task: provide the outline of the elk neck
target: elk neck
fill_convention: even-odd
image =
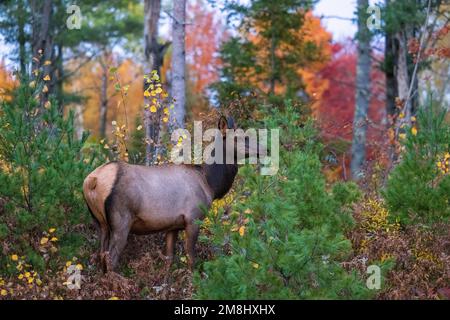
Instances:
[[[213,193],[213,199],[219,199],[226,195],[231,188],[238,171],[238,167],[237,164],[203,164],[202,169],[206,178],[206,180]]]

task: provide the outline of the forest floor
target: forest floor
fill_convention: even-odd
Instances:
[[[366,202],[355,204],[355,218],[357,225],[348,235],[353,247],[353,255],[348,258],[344,265],[348,270],[358,270],[363,276],[371,261],[385,262],[391,260],[391,267],[385,275],[386,279],[383,283],[383,288],[374,296],[378,299],[450,299],[450,225],[441,223],[431,228],[423,229],[419,227],[400,228],[394,224],[385,225],[383,221],[378,229],[371,228],[364,216],[364,212],[367,208]],[[178,240],[176,259],[168,272],[163,253],[165,241],[163,233],[144,236],[131,235],[121,258],[118,273],[109,273],[105,275],[98,271],[97,265],[93,263],[82,284],[81,290],[66,291],[64,299],[108,299],[115,297],[122,299],[192,299],[194,292],[192,281],[192,274],[187,267],[182,238]],[[213,250],[209,244],[198,242],[197,247],[197,261],[205,261],[213,258]]]
[[[81,289],[69,289],[66,282],[68,277],[66,269],[60,271],[48,270],[48,273],[39,275],[43,285],[27,285],[26,281],[14,279],[2,279],[6,284],[13,283],[8,287],[14,291],[6,296],[0,296],[0,299],[143,299],[147,300],[186,299],[195,298],[191,271],[187,267],[181,232],[176,248],[177,253],[171,268],[167,270],[164,255],[164,234],[160,233],[143,236],[130,235],[127,245],[121,257],[117,272],[102,273],[97,262],[97,253],[90,252],[90,262],[83,266]],[[347,270],[356,270],[364,275],[367,267],[372,261],[385,262],[389,260],[393,262],[383,281],[383,288],[375,295],[376,299],[450,299],[450,226],[446,224],[439,224],[430,229],[412,228],[400,229],[392,225],[382,225],[376,230],[368,226],[368,222],[364,217],[364,204],[356,204],[355,211],[356,227],[347,236],[352,242],[354,254],[343,263]],[[197,246],[197,261],[207,261],[213,258],[213,249],[210,244],[199,242]],[[93,226],[84,226],[92,241],[96,239]]]
[[[96,251],[97,235],[93,224],[78,226],[90,244],[85,249],[83,256],[91,258],[82,267],[81,289],[70,289],[67,283],[68,279],[67,265],[80,263],[76,260],[66,262],[66,267],[61,268],[65,262],[56,259],[53,265],[58,267],[48,268],[45,273],[33,276],[33,270],[27,277],[25,270],[20,272],[26,275],[23,279],[12,277],[4,279],[0,278],[0,289],[7,288],[6,295],[0,295],[0,299],[159,299],[194,299],[193,275],[188,268],[183,245],[183,231],[179,235],[174,262],[168,271],[164,254],[165,241],[163,232],[144,236],[130,235],[126,246],[121,256],[117,272],[102,273],[97,262],[98,258]],[[381,199],[366,194],[352,209],[356,224],[347,234],[353,248],[353,254],[342,263],[348,271],[358,271],[364,279],[368,265],[384,263],[390,264],[383,275],[384,279],[381,290],[376,293],[375,299],[450,299],[450,224],[439,223],[429,227],[419,225],[404,227],[388,219],[388,214]],[[200,262],[213,259],[214,253],[213,247],[210,243],[198,241],[197,246],[197,263],[196,270],[202,266]],[[35,283],[26,282],[32,278]],[[36,285],[38,279],[41,284]]]
[[[104,274],[100,271],[93,255],[91,269],[83,280],[80,290],[70,290],[74,292],[67,292],[65,298],[74,299],[171,299],[193,299],[192,273],[187,266],[183,245],[183,240],[179,239],[176,246],[176,255],[172,266],[168,269],[163,252],[165,247],[164,234],[158,233],[144,236],[130,235],[127,245],[120,259],[120,265],[117,272],[111,272]],[[197,259],[206,260],[210,255],[210,248],[200,242],[197,246]]]

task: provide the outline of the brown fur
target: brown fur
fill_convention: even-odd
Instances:
[[[190,267],[194,265],[194,249],[200,226],[195,222],[204,218],[204,212],[201,208],[209,209],[213,200],[222,197],[230,190],[238,170],[237,164],[215,164],[198,166],[190,165],[170,165],[149,167],[129,164],[122,162],[112,162],[99,167],[86,177],[83,186],[83,190],[87,204],[100,225],[100,239],[101,243],[100,254],[102,265],[105,271],[116,266],[119,256],[125,245],[129,233],[144,234],[155,232],[166,232],[166,252],[169,264],[173,258],[175,244],[179,230],[186,230],[186,240],[185,245]],[[218,126],[223,129],[223,123]]]

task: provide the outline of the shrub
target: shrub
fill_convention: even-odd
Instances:
[[[352,221],[351,215],[340,208],[356,198],[355,185],[347,186],[341,185],[335,189],[335,194],[327,192],[318,155],[321,148],[311,122],[301,125],[299,112],[288,105],[285,112],[272,110],[266,121],[267,127],[281,127],[280,170],[276,176],[261,176],[252,168],[247,166],[240,170],[240,178],[242,183],[235,192],[235,197],[230,215],[210,211],[208,217],[209,233],[201,239],[212,243],[215,251],[215,257],[202,265],[203,271],[195,275],[196,297],[202,299],[246,299],[363,298],[369,296],[369,292],[357,274],[347,272],[341,264],[351,251],[351,245],[344,235]]]
[[[4,203],[3,211],[0,215],[0,236],[8,254],[17,254],[23,257],[36,268],[44,269],[44,259],[48,259],[49,249],[56,250],[56,246],[50,246],[51,241],[60,243],[60,251],[67,259],[77,253],[86,242],[74,242],[70,240],[79,237],[80,228],[75,226],[90,220],[82,195],[82,183],[84,178],[98,163],[97,153],[94,147],[89,150],[82,150],[87,137],[87,133],[79,140],[74,136],[73,113],[64,118],[58,110],[56,100],[43,104],[36,98],[43,89],[44,83],[23,81],[17,89],[11,101],[3,103],[0,108],[0,198]],[[0,262],[0,270],[5,269],[9,258],[1,255]],[[55,229],[50,234],[46,231],[50,229]]]
[[[445,110],[433,110],[432,105],[427,108],[419,111],[416,124],[408,131],[403,143],[404,149],[401,161],[393,170],[389,177],[384,195],[388,206],[394,217],[400,218],[401,222],[408,224],[413,222],[428,223],[441,220],[447,220],[450,215],[450,177],[448,173],[448,160],[444,160],[450,149],[450,125],[445,122]]]

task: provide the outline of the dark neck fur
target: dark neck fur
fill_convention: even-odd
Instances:
[[[203,164],[202,167],[204,173],[208,184],[213,192],[213,199],[219,199],[226,195],[231,188],[235,178],[238,171],[238,167],[237,164]]]

